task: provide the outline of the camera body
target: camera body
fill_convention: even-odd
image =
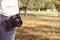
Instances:
[[[16,15],[10,17],[9,19],[4,21],[4,24],[7,30],[10,30],[16,27],[21,27],[21,26],[23,23],[20,16],[18,15],[20,14],[16,14]]]

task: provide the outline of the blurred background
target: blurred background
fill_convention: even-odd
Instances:
[[[22,19],[23,23],[23,24],[20,28],[16,28],[16,35],[15,40],[60,40],[60,0],[18,0],[19,2],[19,6],[20,14],[22,15],[20,15]]]

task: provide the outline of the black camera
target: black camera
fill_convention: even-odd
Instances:
[[[20,14],[15,14],[17,15],[12,16],[7,20],[4,21],[4,24],[7,30],[10,30],[14,28],[15,27],[21,27],[21,26],[23,23],[20,16],[18,15]]]

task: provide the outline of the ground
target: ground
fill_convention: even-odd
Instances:
[[[27,17],[22,16],[23,23],[22,27],[18,28],[16,28],[16,35],[15,40],[60,40],[60,18],[58,17],[54,17],[40,16],[25,16]]]

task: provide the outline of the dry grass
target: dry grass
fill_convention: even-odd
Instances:
[[[60,40],[60,18],[56,17],[52,17],[38,16],[34,16],[30,17],[32,16],[28,16],[26,17],[22,16],[23,23],[22,27],[18,28],[17,28],[16,32],[17,30],[15,40]]]

